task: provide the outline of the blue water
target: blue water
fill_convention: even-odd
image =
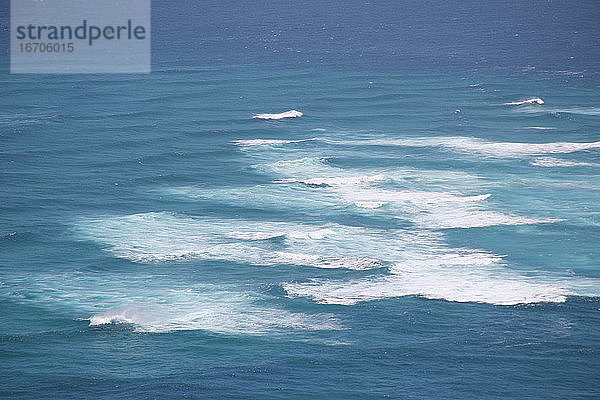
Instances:
[[[344,5],[269,1],[244,7],[219,3],[153,4],[153,73],[149,75],[9,75],[7,52],[2,53],[0,86],[0,397],[12,399],[380,399],[591,399],[600,397],[600,59],[597,23],[600,11],[596,2],[518,2],[508,6],[465,1],[431,5],[379,1]],[[253,114],[293,110],[305,113],[299,118],[270,121],[252,119]],[[3,50],[7,41],[7,3],[3,1],[0,16]],[[506,105],[539,96],[545,104]]]

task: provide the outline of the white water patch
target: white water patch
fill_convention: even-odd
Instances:
[[[358,211],[362,210],[395,218],[409,220],[419,227],[431,229],[468,228],[498,225],[517,225],[558,222],[560,219],[526,217],[501,213],[487,209],[486,200],[490,198],[491,194],[463,195],[447,192],[439,192],[411,190],[392,190],[379,187],[341,186],[328,185],[321,187],[317,185],[304,187],[293,187],[281,185],[259,185],[243,190],[229,191],[225,190],[195,191],[191,189],[179,189],[178,192],[183,191],[191,198],[209,199],[249,207],[259,207],[271,210],[275,209],[285,211],[292,209],[298,211],[313,212],[318,211],[322,214],[352,207]],[[264,238],[285,237],[285,232],[255,232],[243,234],[247,239],[260,240]],[[242,238],[241,234],[235,232],[238,238]]]
[[[380,201],[359,201],[354,203],[357,206],[355,207],[371,209],[376,209],[381,207],[385,205],[387,203]]]
[[[496,158],[511,158],[536,155],[570,153],[587,150],[591,150],[600,149],[600,141],[592,142],[563,142],[539,143],[496,142],[474,137],[425,137],[421,138],[401,139],[377,139],[349,140],[337,141],[338,144],[343,144],[383,146],[418,147],[440,147],[462,152]]]
[[[462,268],[436,268],[409,270],[390,275],[373,278],[366,278],[347,281],[318,281],[306,283],[284,283],[284,288],[290,297],[309,297],[318,303],[350,305],[360,302],[407,296],[419,296],[431,299],[439,299],[456,302],[470,302],[500,305],[511,305],[547,302],[564,302],[567,296],[574,293],[559,285],[539,282],[521,275],[461,267]]]
[[[291,210],[312,214],[316,212],[324,213],[331,210],[335,210],[341,204],[333,192],[325,191],[320,188],[316,189],[305,185],[279,185],[269,184],[267,185],[257,185],[246,187],[238,187],[223,189],[206,189],[194,187],[183,187],[162,189],[160,193],[195,201],[202,201],[206,200],[227,205],[234,205],[252,209],[284,210],[289,212]]]
[[[186,196],[210,199],[252,207],[260,206],[271,209],[294,210],[306,210],[326,212],[351,207],[412,221],[418,227],[434,229],[481,227],[495,225],[517,225],[555,222],[559,219],[532,218],[505,214],[487,209],[485,202],[491,195],[487,193],[467,195],[457,191],[456,187],[471,191],[477,187],[485,188],[488,184],[477,177],[451,171],[388,170],[366,171],[352,171],[331,166],[321,158],[304,158],[254,165],[256,169],[286,177],[272,181],[279,185],[259,185],[240,190],[233,189],[229,191],[220,189],[203,191],[199,189],[185,188],[175,189]],[[390,183],[411,188],[405,189],[388,188]],[[295,173],[301,176],[291,178]],[[438,188],[446,191],[431,190]]]
[[[530,127],[526,127],[526,129],[541,130],[553,130],[557,128],[552,127],[533,126],[528,126]]]
[[[314,225],[261,221],[204,219],[181,216],[167,213],[148,213],[117,217],[82,221],[76,230],[83,238],[96,241],[105,245],[105,249],[114,256],[141,263],[195,260],[223,260],[258,265],[294,264],[322,268],[330,268],[334,265],[340,268],[355,269],[365,269],[366,264],[379,269],[384,263],[376,255],[378,249],[374,240],[369,245],[355,246],[356,241],[384,234],[363,229],[334,224]],[[364,259],[373,260],[367,264]]]
[[[271,163],[259,164],[252,165],[252,168],[263,173],[272,173],[286,175],[296,175],[320,173],[327,173],[331,171],[340,171],[340,170],[329,165],[326,158],[316,157],[305,157],[305,158],[286,160],[282,160]]]
[[[281,263],[305,265],[317,265],[321,268],[330,269],[339,269],[339,268],[355,270],[368,270],[382,267],[385,265],[381,261],[375,258],[367,256],[322,256],[302,253],[276,252],[275,254]]]
[[[547,302],[564,302],[569,295],[599,296],[600,281],[588,278],[535,276],[529,276],[505,266],[501,256],[483,251],[445,247],[440,236],[422,236],[420,240],[403,247],[397,254],[397,259],[388,269],[389,274],[371,276],[357,279],[345,280],[320,279],[307,282],[289,282],[282,285],[289,297],[307,297],[319,303],[349,305],[367,301],[406,296],[419,296],[431,299],[440,299],[456,302],[472,302],[499,305],[511,305]],[[382,246],[389,245],[383,240]]]
[[[575,161],[566,160],[558,158],[552,157],[541,157],[537,158],[529,163],[534,166],[547,167],[600,167],[600,163],[579,162]]]
[[[594,293],[589,291],[590,286],[599,282],[589,279],[572,279],[568,277],[553,279],[545,277],[533,277],[508,269],[502,264],[500,256],[482,252],[453,250],[449,252],[440,247],[431,252],[409,252],[403,261],[396,263],[389,268],[390,274],[344,281],[323,279],[300,283],[290,282],[282,285],[290,297],[308,297],[319,303],[349,305],[367,301],[406,296],[419,296],[431,299],[439,299],[456,302],[470,302],[503,305],[527,304],[545,302],[564,302],[569,295],[598,295],[598,285]]]
[[[461,172],[436,170],[393,169],[373,171],[368,174],[364,171],[350,171],[333,167],[317,158],[283,161],[270,164],[259,164],[252,166],[262,172],[278,175],[282,178],[274,181],[280,184],[257,185],[245,187],[207,189],[193,186],[160,189],[160,194],[192,200],[203,200],[252,208],[291,210],[306,212],[327,212],[351,205],[362,208],[378,208],[391,201],[399,200],[408,201],[412,195],[416,202],[427,198],[443,200],[470,201],[485,200],[490,194],[484,194],[485,197],[469,196],[465,199],[461,192],[472,192],[477,189],[486,190],[492,184],[476,176]],[[390,182],[410,189],[405,190],[385,189],[379,185]],[[447,193],[441,195],[435,193]]]
[[[419,228],[436,229],[463,228],[472,228],[499,225],[516,225],[546,223],[551,223],[561,221],[561,219],[545,218],[535,218],[506,214],[486,209],[483,203],[492,195],[486,194],[471,196],[461,196],[450,193],[438,192],[399,191],[380,189],[356,188],[352,190],[338,192],[341,199],[360,208],[377,209],[385,206],[386,213],[396,213],[395,218],[412,221]]]
[[[169,278],[169,275],[139,275],[107,273],[88,274],[71,272],[49,276],[41,274],[20,279],[20,301],[51,305],[54,309],[89,321],[90,326],[127,324],[137,332],[168,332],[184,330],[201,330],[224,334],[255,335],[292,332],[298,330],[335,330],[343,328],[331,314],[311,314],[291,312],[279,307],[268,305],[270,297],[239,286],[198,283],[180,282]]]
[[[333,317],[328,315],[310,315],[302,313],[292,313],[282,309],[265,307],[258,304],[259,296],[245,293],[217,290],[205,291],[206,286],[201,288],[177,289],[152,294],[161,297],[161,303],[148,298],[145,304],[135,303],[108,309],[92,315],[89,319],[91,326],[124,323],[135,325],[135,330],[149,332],[168,332],[182,330],[203,330],[225,334],[239,334],[262,335],[287,330],[334,330],[342,328]]]
[[[386,179],[384,175],[376,172],[366,175],[358,175],[353,171],[349,171],[329,165],[324,158],[312,157],[300,158],[302,159],[283,160],[272,163],[252,165],[253,168],[262,172],[287,176],[289,177],[275,180],[272,183],[301,183],[310,186],[351,186],[382,181]]]
[[[514,110],[519,112],[526,113],[535,114],[540,112],[554,114],[571,114],[591,116],[600,116],[600,107],[546,107],[542,108],[538,107],[525,106]]]
[[[225,236],[230,238],[246,240],[265,240],[279,237],[283,238],[287,237],[295,239],[323,239],[329,236],[335,235],[334,231],[330,229],[318,229],[314,231],[307,231],[301,232],[297,231],[287,232],[234,232],[226,233]]]
[[[330,166],[321,159],[305,158],[299,160],[279,161],[274,163],[256,165],[257,169],[287,176],[298,174],[302,177],[277,179],[274,183],[300,183],[313,188],[318,188],[329,201],[337,201],[342,205],[352,205],[358,208],[376,210],[385,206],[385,213],[393,212],[398,213],[398,218],[409,220],[419,227],[435,229],[482,227],[496,225],[517,225],[555,222],[559,219],[530,218],[510,215],[488,210],[481,203],[491,197],[489,193],[469,196],[458,193],[427,190],[406,190],[388,189],[376,184],[392,181],[413,187],[431,187],[431,183],[446,183],[444,187],[453,186],[465,175],[442,171],[427,171],[422,174],[418,171],[387,170],[371,171],[371,175],[356,175],[356,171],[350,171]],[[467,177],[467,182],[474,185],[478,182],[471,177]]]
[[[240,147],[268,146],[278,145],[293,144],[314,141],[319,139],[316,138],[311,138],[307,139],[288,140],[278,139],[258,139],[238,140],[232,141],[233,144]]]
[[[464,153],[494,158],[513,158],[549,154],[561,154],[600,149],[600,141],[590,142],[560,142],[538,143],[512,142],[496,142],[480,138],[456,136],[442,137],[423,137],[399,139],[393,138],[361,139],[338,139],[316,138],[301,140],[273,140],[265,139],[243,140],[234,141],[233,143],[242,147],[273,145],[282,146],[310,141],[320,141],[333,145],[417,147],[439,147]]]
[[[337,177],[304,178],[286,178],[273,181],[275,183],[300,183],[311,186],[352,186],[376,182],[380,182],[385,180],[385,176],[381,174],[374,175],[363,175],[359,176]]]
[[[532,105],[530,104],[542,105],[546,103],[540,98],[538,97],[533,97],[525,100],[513,102],[503,103],[503,105],[517,106],[524,105]]]
[[[461,209],[457,210],[451,207],[437,209],[435,213],[421,214],[413,219],[419,227],[433,229],[468,228],[473,228],[503,225],[521,225],[534,224],[553,223],[563,221],[563,219],[553,218],[532,218],[505,214],[488,210],[468,209]]]
[[[263,173],[285,176],[275,182],[294,182],[317,185],[345,186],[386,181],[391,181],[415,187],[429,188],[449,188],[470,190],[488,185],[480,177],[460,171],[383,168],[368,171],[360,170],[348,170],[332,166],[326,157],[307,157],[299,159],[283,160],[269,163],[255,164],[251,167]]]
[[[351,188],[334,188],[341,199],[348,203],[356,204],[365,202],[368,204],[376,204],[381,203],[386,204],[393,203],[400,206],[404,204],[408,205],[412,208],[424,207],[423,210],[429,210],[431,205],[439,205],[442,203],[463,203],[480,202],[489,198],[492,194],[486,194],[467,196],[446,192],[423,191],[411,190],[395,190],[378,187],[355,187]]]
[[[195,260],[222,260],[263,266],[286,264],[323,268],[341,268],[359,270],[382,267],[414,258],[434,257],[449,260],[466,260],[472,265],[472,255],[476,253],[479,260],[485,253],[474,250],[449,248],[442,243],[443,234],[434,231],[393,229],[384,230],[329,224],[323,226],[276,222],[235,220],[218,220],[178,216],[165,213],[149,213],[97,220],[84,220],[77,230],[82,237],[96,241],[107,246],[105,250],[118,257],[141,263]],[[485,254],[487,260],[498,261],[500,256]],[[439,220],[435,220],[436,228],[440,225]]]
[[[284,112],[280,113],[268,114],[257,114],[252,117],[252,118],[257,119],[272,120],[276,120],[288,118],[295,118],[303,116],[303,113],[299,111],[295,110],[291,110]]]

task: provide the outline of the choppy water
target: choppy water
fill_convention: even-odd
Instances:
[[[1,76],[0,110],[0,255],[0,397],[15,398],[415,398],[593,398],[599,395],[600,252],[600,100],[597,71],[521,68],[517,59],[508,70],[457,68],[371,68],[369,62],[341,66],[323,62],[314,68],[289,57],[290,64],[254,63],[234,66],[232,62],[171,68],[166,61],[149,76]],[[303,117],[273,121],[251,119],[255,113],[277,113],[293,109],[303,111]],[[545,104],[508,105],[539,96]]]

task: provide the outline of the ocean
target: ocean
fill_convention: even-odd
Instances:
[[[600,395],[600,61],[597,2],[404,2],[382,1],[338,3],[267,1],[252,3],[152,3],[152,74],[26,75],[8,74],[8,1],[0,6],[0,244],[0,399],[599,399]],[[302,117],[271,120],[251,118],[256,114],[282,112],[300,110]]]

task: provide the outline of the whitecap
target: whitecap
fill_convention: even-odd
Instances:
[[[552,157],[541,157],[537,158],[529,163],[534,166],[545,167],[596,167],[600,167],[600,163],[581,162],[566,160],[558,158]]]
[[[380,201],[359,201],[354,203],[357,207],[361,208],[374,209],[379,208],[385,205],[387,203]]]
[[[329,304],[351,305],[361,302],[408,296],[418,296],[430,299],[438,299],[455,302],[469,302],[499,305],[513,305],[546,302],[564,302],[571,292],[560,286],[536,282],[521,276],[496,276],[489,274],[483,274],[479,271],[455,270],[449,271],[438,269],[433,270],[348,281],[318,281],[306,283],[292,283],[284,284],[284,288],[290,297],[309,297],[318,303]]]
[[[298,139],[294,140],[276,139],[256,139],[240,140],[236,140],[232,141],[233,144],[242,147],[264,146],[275,145],[281,145],[297,143],[307,142],[319,140],[315,138],[310,138],[308,139]]]
[[[306,185],[318,187],[319,186],[353,186],[367,183],[380,182],[384,180],[385,176],[381,174],[374,175],[363,175],[359,176],[337,177],[302,178],[286,178],[273,181],[275,183],[301,183]]]
[[[256,114],[251,118],[258,119],[273,120],[277,120],[287,118],[295,118],[303,116],[303,113],[299,111],[295,110],[291,110],[284,112],[280,113],[268,114]]]
[[[332,268],[333,263],[326,260],[338,259],[347,261],[337,263],[338,267],[343,268],[357,269],[355,261],[374,252],[372,248],[353,247],[352,239],[369,234],[368,230],[334,224],[314,225],[279,222],[236,220],[221,220],[202,218],[195,218],[166,213],[147,213],[111,218],[82,220],[76,230],[82,238],[93,240],[107,246],[105,250],[114,256],[140,263],[198,260],[226,260],[257,265],[273,265],[287,263],[322,268]],[[274,242],[265,248],[263,241],[281,237],[281,242]],[[282,256],[282,254],[291,254],[302,255],[296,257]]]
[[[286,160],[280,160],[272,163],[256,164],[252,165],[252,168],[265,173],[273,173],[287,175],[309,174],[320,173],[325,173],[328,171],[339,171],[339,169],[334,168],[327,164],[326,158],[316,157],[305,157],[305,158]]]
[[[311,315],[303,313],[293,313],[279,308],[270,308],[256,304],[260,296],[239,292],[225,291],[212,288],[207,292],[205,286],[200,288],[174,289],[162,292],[152,287],[144,304],[135,303],[106,309],[89,317],[89,326],[96,326],[118,324],[128,324],[138,331],[159,333],[186,330],[203,330],[223,334],[261,335],[293,330],[337,330],[342,328],[333,316],[321,314]],[[162,302],[155,302],[154,296],[163,298]]]
[[[503,103],[503,105],[509,105],[513,106],[526,105],[534,104],[538,105],[542,105],[545,103],[541,98],[537,97],[533,97],[525,100],[513,102]]]
[[[540,224],[555,223],[565,220],[558,218],[535,218],[506,214],[488,210],[484,210],[473,208],[440,207],[432,212],[419,214],[411,219],[420,227],[433,229],[470,228],[475,228],[502,225],[519,225]],[[403,215],[396,218],[404,219]]]
[[[319,303],[349,305],[355,304],[360,302],[407,296],[418,296],[430,299],[439,299],[456,302],[470,302],[500,305],[511,305],[547,302],[564,302],[567,296],[581,294],[579,287],[584,289],[590,285],[589,279],[573,279],[565,277],[555,279],[528,276],[502,266],[501,257],[486,253],[470,251],[462,253],[455,250],[440,254],[414,253],[401,262],[394,264],[390,269],[390,274],[343,281],[323,279],[300,283],[291,282],[282,285],[290,297],[308,297]]]
[[[339,144],[354,144],[380,146],[421,147],[440,147],[462,152],[496,158],[508,158],[547,154],[571,153],[580,151],[600,149],[600,141],[592,142],[561,142],[539,143],[507,142],[498,142],[472,137],[459,137],[430,137],[403,139],[371,139],[338,141]]]

